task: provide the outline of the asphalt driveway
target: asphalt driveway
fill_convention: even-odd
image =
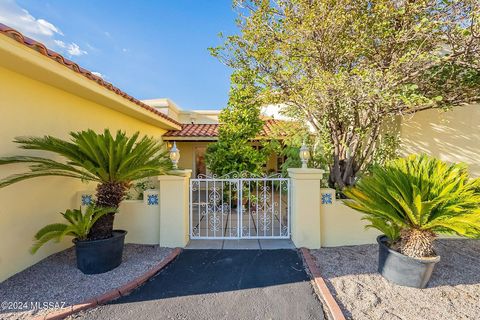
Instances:
[[[144,285],[132,293],[109,304],[72,316],[71,319],[126,319],[130,320],[155,319],[296,319],[324,319],[322,307],[315,294],[297,250],[184,250],[175,261]]]

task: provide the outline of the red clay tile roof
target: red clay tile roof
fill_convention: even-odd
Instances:
[[[142,108],[147,110],[167,120],[172,123],[180,126],[181,124],[168,116],[152,107],[129,95],[110,83],[95,75],[91,72],[81,67],[77,64],[65,58],[61,55],[49,49],[43,44],[25,36],[19,32],[5,25],[0,23],[0,34],[3,34],[32,49],[53,60],[78,73],[95,82],[109,90],[138,105]]]
[[[178,131],[179,130],[171,130],[167,132],[162,136],[167,137],[217,137],[219,124],[182,124],[182,129]],[[270,119],[265,121],[264,120],[264,125],[261,132],[260,131],[260,136],[265,137],[276,135],[281,135],[285,132],[281,131],[280,133],[277,127],[285,122],[277,120]]]
[[[164,137],[216,137],[218,134],[218,124],[183,124],[181,130],[177,131],[175,130],[171,130],[164,134]]]

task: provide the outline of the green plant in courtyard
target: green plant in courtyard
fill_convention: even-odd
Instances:
[[[428,0],[406,1],[378,0],[346,0],[342,1],[320,0],[235,0],[234,4],[238,14],[239,33],[226,37],[225,45],[211,49],[212,54],[234,70],[249,75],[244,80],[260,89],[254,93],[261,104],[282,104],[284,113],[311,129],[327,151],[331,186],[341,189],[345,186],[354,184],[358,173],[365,172],[373,163],[382,163],[394,157],[398,141],[396,118],[429,109],[444,109],[479,102],[480,78],[480,4],[479,0],[440,1]]]
[[[149,190],[155,189],[159,187],[157,183],[151,179],[146,178],[148,179],[142,179],[138,181],[132,182],[131,186],[127,192],[125,200],[143,200],[144,195],[144,191]]]
[[[87,207],[84,214],[80,209],[72,209],[74,210],[67,209],[64,213],[60,213],[67,223],[58,223],[50,224],[44,227],[37,232],[34,237],[36,241],[31,249],[31,253],[36,253],[40,247],[49,241],[54,240],[58,242],[62,240],[66,236],[71,236],[79,240],[86,240],[93,225],[101,218],[106,215],[117,211],[113,208],[99,208],[92,205]]]
[[[66,159],[66,161],[56,160],[44,157],[28,156],[13,156],[0,158],[0,165],[16,163],[30,163],[28,172],[12,175],[0,180],[0,188],[27,179],[45,176],[64,176],[98,183],[96,191],[96,206],[103,208],[113,208],[111,214],[104,215],[97,220],[90,230],[89,239],[99,239],[111,237],[113,228],[114,214],[120,203],[124,199],[132,181],[163,174],[171,169],[172,165],[168,155],[168,151],[158,142],[152,138],[145,136],[140,139],[138,131],[130,137],[124,132],[118,131],[114,137],[107,128],[101,135],[91,130],[76,132],[72,132],[70,141],[64,140],[50,136],[38,137],[21,137],[14,140],[22,149],[47,151]]]
[[[252,76],[241,72],[236,72],[231,77],[231,85],[228,106],[222,110],[219,116],[220,125],[218,135],[218,141],[208,145],[206,155],[206,162],[207,166],[212,173],[219,175],[224,175],[233,172],[241,172],[246,171],[257,174],[261,173],[263,166],[267,161],[268,150],[263,143],[259,142],[257,147],[252,145],[253,140],[257,138],[264,123],[260,118],[260,105],[256,96],[259,89],[252,83],[247,81]]]
[[[453,234],[473,238],[480,238],[480,178],[470,180],[466,165],[460,164],[448,164],[435,158],[424,155],[411,155],[411,156],[394,160],[383,166],[375,166],[371,169],[371,173],[362,177],[354,187],[345,188],[344,192],[351,200],[345,200],[345,204],[352,208],[365,213],[364,219],[370,222],[369,226],[378,229],[389,238],[391,247],[408,256],[415,257],[426,257],[435,255],[432,244],[437,233]]]

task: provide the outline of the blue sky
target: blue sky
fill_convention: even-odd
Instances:
[[[185,109],[215,109],[225,106],[228,95],[230,70],[216,59],[209,55],[207,48],[221,44],[221,40],[218,36],[219,31],[227,35],[236,33],[235,17],[230,0],[204,0],[119,1],[107,0],[98,1],[90,0],[75,1],[53,0],[43,1],[25,0],[0,0],[0,22],[10,26],[43,43],[89,70],[99,73],[108,81],[137,98],[146,99],[168,97]]]

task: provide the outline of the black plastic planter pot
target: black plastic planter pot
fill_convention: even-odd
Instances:
[[[440,260],[440,256],[432,258],[426,258],[422,259],[409,257],[391,249],[387,245],[387,237],[383,235],[377,237],[377,241],[379,245],[379,256],[378,271],[383,277],[392,282],[404,286],[419,288],[425,288],[427,285],[435,266]]]
[[[115,268],[121,264],[124,245],[124,241],[127,231],[123,230],[114,230],[112,238],[88,241],[79,241],[75,239],[73,241],[75,245],[76,253],[77,267],[85,274],[97,274],[109,271]]]

